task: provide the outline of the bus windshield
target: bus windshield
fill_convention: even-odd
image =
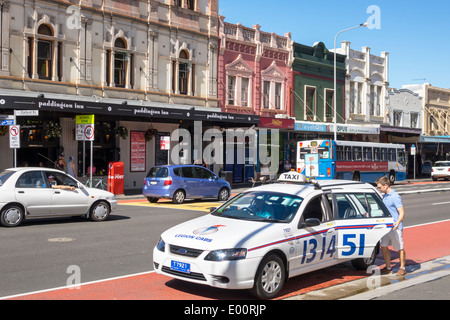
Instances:
[[[309,145],[305,145],[300,147],[300,159],[304,160],[306,154],[318,154],[320,159],[331,159],[330,146],[324,145],[323,144],[319,146],[319,143],[314,143],[314,142]]]

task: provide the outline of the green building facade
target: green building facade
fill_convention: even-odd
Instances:
[[[293,84],[293,93],[294,113],[297,121],[320,122],[333,123],[334,109],[334,53],[328,50],[322,42],[318,42],[311,46],[294,43]],[[337,123],[344,123],[345,89],[345,82],[346,70],[345,66],[346,56],[338,53],[336,57],[337,65]]]

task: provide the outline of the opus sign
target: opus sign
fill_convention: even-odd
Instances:
[[[166,108],[155,106],[151,106],[120,104],[112,104],[84,101],[66,100],[46,98],[39,98],[15,96],[0,96],[1,99],[0,108],[9,109],[17,109],[66,112],[81,114],[90,114],[120,116],[121,117],[127,116],[135,118],[175,119],[180,120],[207,121],[247,124],[257,124],[259,121],[259,116],[242,114],[238,114],[209,111],[199,111],[191,109]]]

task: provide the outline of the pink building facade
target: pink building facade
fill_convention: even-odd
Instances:
[[[293,59],[291,33],[282,36],[261,31],[259,25],[254,25],[251,29],[238,24],[231,24],[224,21],[226,17],[220,16],[220,23],[219,34],[220,38],[218,64],[218,94],[219,104],[223,112],[241,113],[258,115],[262,117],[284,119],[294,116],[290,101],[292,88],[292,63]]]

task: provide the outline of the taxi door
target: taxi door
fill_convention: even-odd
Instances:
[[[360,193],[333,193],[334,200],[336,228],[338,237],[337,246],[337,259],[343,259],[370,258],[374,250],[381,238],[389,232],[393,226],[393,220],[379,197],[373,193]]]
[[[297,255],[295,261],[292,262],[292,269],[311,270],[318,269],[318,265],[325,264],[335,258],[335,248],[337,240],[337,235],[334,222],[330,219],[331,211],[327,199],[325,195],[320,195],[312,198],[304,208],[302,214],[298,227],[299,234],[296,238],[296,247]],[[317,224],[310,224],[315,222]]]

